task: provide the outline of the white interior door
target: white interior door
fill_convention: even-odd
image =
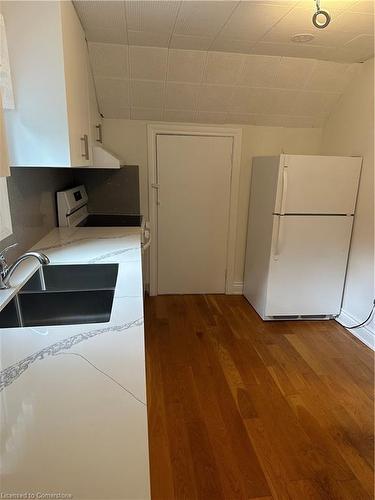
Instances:
[[[281,160],[278,191],[278,195],[275,212],[290,214],[354,214],[362,160],[363,159],[356,157],[314,156],[296,155],[282,155]]]
[[[225,293],[226,269],[228,234],[233,137],[223,137],[184,135],[157,135],[157,178],[159,186],[157,205],[157,294]]]
[[[353,220],[352,216],[288,216],[280,217],[274,216],[273,247],[270,263],[265,314],[269,316],[288,315],[326,315],[339,314],[340,310]]]

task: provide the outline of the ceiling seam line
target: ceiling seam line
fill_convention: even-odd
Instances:
[[[299,2],[298,2],[295,4],[275,23],[256,41],[254,45],[255,45],[264,39],[265,36],[271,31],[286,17],[299,5]]]
[[[125,32],[127,44],[129,47],[129,43],[128,26],[127,18],[126,7],[126,2],[124,1],[122,2],[124,15],[125,27]]]
[[[179,4],[176,14],[175,18],[170,35],[168,39],[168,43],[167,47],[169,51],[171,49],[170,45],[172,38],[175,33],[175,29],[180,11],[182,6],[182,1],[180,1]]]
[[[239,0],[232,10],[227,19],[217,33],[213,38],[207,50],[208,51],[210,51],[212,46],[215,42],[218,37],[230,20],[234,13],[237,9],[241,3]]]

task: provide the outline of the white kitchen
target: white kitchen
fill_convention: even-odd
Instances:
[[[374,350],[375,346],[374,171],[374,2],[362,0],[61,0],[5,0],[0,3],[0,464],[0,498],[213,500],[220,499],[374,499]]]

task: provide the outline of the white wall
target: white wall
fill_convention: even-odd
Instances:
[[[337,155],[358,155],[363,156],[362,172],[349,261],[346,285],[344,296],[342,322],[346,324],[358,323],[365,319],[371,307],[374,296],[374,59],[363,64],[360,73],[347,89],[338,103],[336,108],[329,118],[323,131],[322,142],[322,153]],[[368,328],[352,331],[368,344],[374,343],[374,329],[375,325],[374,320]]]
[[[236,243],[236,251],[235,282],[242,283],[243,277],[246,238],[247,216],[249,196],[252,157],[258,155],[276,155],[282,152],[293,154],[319,154],[321,143],[321,129],[244,126],[237,126],[242,129],[242,152],[240,190],[238,194],[239,212]],[[147,122],[135,120],[105,119],[103,125],[103,134],[104,144],[119,155],[128,165],[138,165],[140,180],[140,198],[141,212],[146,215],[148,210],[147,151]],[[227,125],[231,127],[236,127],[236,125]]]

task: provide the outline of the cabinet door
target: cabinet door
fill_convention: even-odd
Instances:
[[[66,91],[67,108],[70,148],[70,162],[71,166],[90,166],[90,120],[89,115],[88,72],[87,47],[84,33],[74,8],[71,2],[64,1],[60,2],[62,25],[62,31],[64,55],[64,64]]]
[[[0,177],[10,175],[8,156],[7,142],[6,137],[4,123],[3,110],[2,105],[1,94],[0,96]]]
[[[94,81],[92,73],[89,68],[88,80],[89,92],[90,121],[91,147],[99,145],[102,143],[102,118],[99,112],[98,107],[97,98],[96,94]]]
[[[15,109],[4,111],[8,145],[9,159],[11,167],[70,167],[70,157],[64,72],[63,49],[61,30],[61,11],[59,2],[8,1],[1,4],[5,23],[15,102]]]

